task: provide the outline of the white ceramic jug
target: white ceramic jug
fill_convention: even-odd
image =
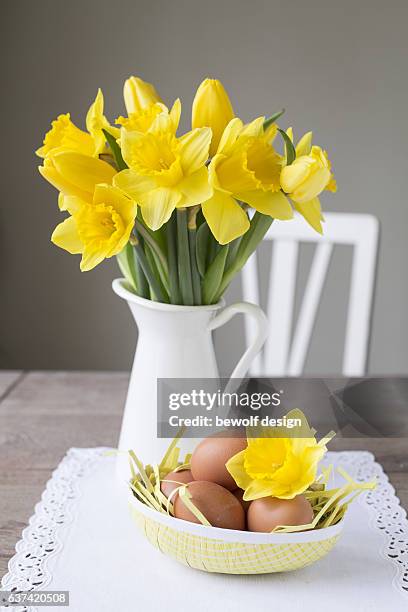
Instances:
[[[247,348],[230,377],[239,379],[244,377],[253,359],[262,347],[266,339],[268,331],[267,318],[259,306],[243,302],[224,307],[224,302],[207,306],[184,306],[172,305],[151,301],[137,296],[127,290],[123,279],[115,279],[112,286],[115,293],[127,301],[138,328],[138,341],[129,386],[119,442],[118,475],[122,480],[129,479],[129,464],[126,452],[132,448],[144,463],[156,463],[160,461],[170,442],[169,438],[157,438],[157,378],[219,378],[212,337],[212,331],[230,320],[235,314],[242,313],[253,317],[257,324],[257,333],[253,343]],[[191,450],[191,443],[184,446],[183,450]]]

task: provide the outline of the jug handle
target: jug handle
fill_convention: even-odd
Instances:
[[[231,379],[243,378],[246,374],[254,358],[261,349],[265,342],[268,335],[268,320],[262,309],[257,305],[246,302],[240,302],[228,306],[212,319],[209,324],[208,329],[212,331],[218,328],[227,322],[237,314],[242,314],[250,316],[255,319],[257,325],[256,334],[254,340],[246,350],[237,364],[231,375]]]

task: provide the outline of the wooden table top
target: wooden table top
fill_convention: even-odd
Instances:
[[[33,512],[34,505],[39,499],[48,479],[70,447],[116,446],[127,389],[129,374],[120,372],[34,372],[0,371],[0,577],[6,572],[8,559],[14,554],[14,547]],[[330,445],[330,450],[370,450],[383,466],[396,490],[403,506],[408,509],[408,439],[335,439]]]

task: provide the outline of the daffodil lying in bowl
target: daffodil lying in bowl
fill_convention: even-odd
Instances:
[[[360,492],[376,487],[374,482],[362,483],[354,481],[346,472],[339,470],[344,481],[342,485],[330,488],[331,467],[319,470],[319,463],[326,453],[326,444],[334,434],[317,441],[302,412],[294,409],[286,417],[301,419],[302,425],[289,433],[281,428],[249,428],[243,438],[229,437],[225,432],[206,438],[197,445],[192,454],[181,460],[176,436],[159,465],[144,465],[132,450],[129,455],[131,469],[130,492],[130,510],[135,521],[149,541],[162,552],[191,567],[205,571],[236,574],[255,574],[295,570],[317,561],[330,551],[340,536],[348,505]]]

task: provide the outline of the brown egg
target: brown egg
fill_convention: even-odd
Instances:
[[[227,470],[225,466],[226,462],[233,456],[246,448],[247,444],[246,438],[237,438],[223,437],[220,434],[203,439],[195,449],[192,455],[191,462],[191,471],[195,480],[202,480],[214,482],[232,491],[237,488],[237,484]]]
[[[191,500],[198,510],[202,513],[212,526],[228,529],[245,530],[245,513],[241,504],[230,491],[215,483],[206,481],[193,481],[188,486],[188,490],[191,495]],[[201,523],[186,506],[181,498],[178,494],[174,504],[174,514],[178,518],[195,523]]]
[[[278,525],[290,526],[307,524],[312,522],[313,518],[313,510],[308,500],[303,495],[299,495],[292,499],[280,499],[273,497],[267,497],[258,499],[251,502],[247,514],[247,525],[249,531],[260,532],[270,532]]]
[[[180,483],[186,484],[194,480],[190,470],[181,470],[179,471],[175,471],[168,473],[161,483],[160,487],[163,494],[168,498],[175,489],[180,486]],[[179,494],[174,494],[171,499],[172,502],[174,502],[174,498]]]
[[[248,509],[251,502],[249,501],[245,501],[243,498],[244,491],[241,489],[237,489],[233,491],[232,490],[233,495],[238,499],[243,507],[245,512],[247,512]]]

